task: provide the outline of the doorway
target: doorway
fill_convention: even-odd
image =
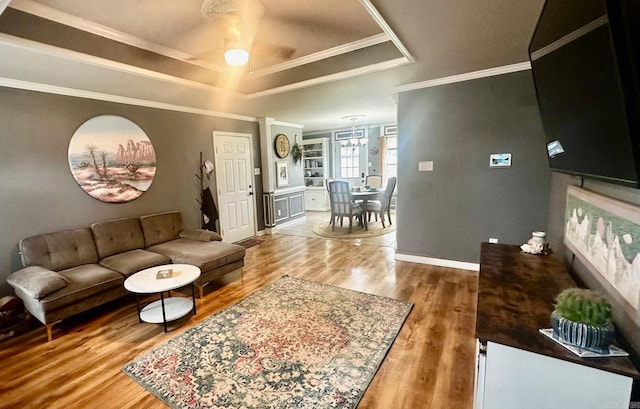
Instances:
[[[256,224],[252,152],[252,134],[247,134],[213,131],[213,137],[214,159],[216,172],[216,187],[219,211],[219,218],[221,234],[224,242],[236,242],[256,235]]]

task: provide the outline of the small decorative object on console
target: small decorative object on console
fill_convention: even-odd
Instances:
[[[570,288],[561,292],[556,299],[557,303],[556,308],[551,315],[551,322],[553,329],[553,337],[571,345],[597,353],[607,353],[615,332],[614,326],[611,320],[612,310],[610,303],[602,296],[593,290],[576,288]]]
[[[546,254],[548,248],[548,244],[546,241],[546,233],[542,231],[533,231],[532,234],[532,238],[525,244],[521,245],[522,251],[532,254]]]
[[[172,269],[165,269],[163,270],[159,270],[156,275],[156,279],[162,279],[171,278],[173,275],[173,273]]]

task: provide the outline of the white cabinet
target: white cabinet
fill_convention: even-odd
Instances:
[[[577,409],[629,408],[632,378],[579,364],[573,363],[488,341],[484,355],[480,347],[476,384],[475,409],[529,409],[552,408]]]
[[[303,153],[302,157],[305,189],[305,210],[328,211],[330,207],[328,194],[325,183],[326,178],[330,177],[329,142],[328,138],[304,139],[301,144]]]
[[[542,328],[548,328],[555,297],[562,289],[577,286],[560,259],[549,255],[531,255],[522,252],[518,245],[482,243],[476,321],[476,337],[479,341],[478,346],[475,393],[475,409],[584,409],[629,408],[633,379],[640,379],[640,375],[629,357],[612,357],[580,358],[538,331]]]
[[[329,210],[329,201],[328,194],[325,188],[318,188],[310,187],[305,189],[305,210],[325,211]]]

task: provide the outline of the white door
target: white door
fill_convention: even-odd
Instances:
[[[253,179],[251,149],[251,135],[220,132],[214,132],[213,137],[216,180],[221,234],[225,242],[235,242],[255,235],[255,205],[253,191]]]

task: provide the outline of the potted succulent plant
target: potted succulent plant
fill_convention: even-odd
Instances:
[[[574,288],[570,288],[561,292],[556,299],[556,308],[551,315],[551,321],[553,329],[553,337],[571,345],[598,353],[606,353],[612,341],[615,330],[611,320],[612,312],[610,303],[601,295],[593,290]]]

